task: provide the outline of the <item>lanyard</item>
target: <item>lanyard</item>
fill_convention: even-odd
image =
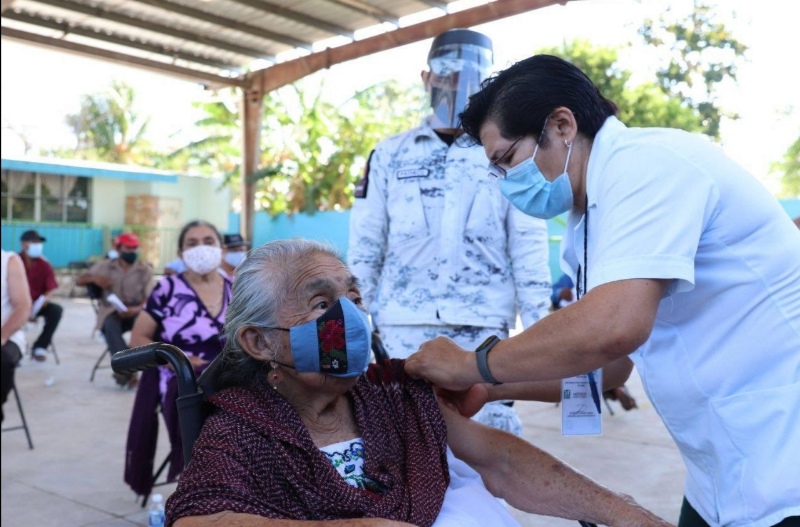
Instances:
[[[585,294],[587,287],[588,263],[588,228],[589,216],[588,195],[585,195],[585,210],[583,236],[583,266],[579,265],[577,273],[577,282],[576,287],[578,300]]]
[[[580,299],[585,293],[587,288],[588,260],[588,228],[589,214],[588,195],[585,194],[585,210],[583,236],[583,265],[578,267],[576,288],[577,292],[577,299]],[[589,378],[592,395],[599,413],[600,410],[599,398],[594,372],[589,372]],[[581,527],[598,527],[594,524],[583,521],[579,521]]]
[[[576,289],[578,301],[586,293],[588,280],[588,232],[589,214],[588,195],[585,193],[585,208],[583,238],[583,265],[578,268]],[[600,395],[594,371],[589,371],[588,376],[592,398],[598,413],[601,413],[600,400]]]

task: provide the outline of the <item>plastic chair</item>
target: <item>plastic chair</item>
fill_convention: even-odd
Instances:
[[[86,261],[70,261],[68,264],[68,268],[71,279],[70,289],[68,295],[71,299],[75,294],[75,292],[77,277],[87,270],[91,267],[91,263]]]
[[[29,447],[32,450],[34,447],[27,423],[24,413],[21,401],[16,385],[11,388],[14,394],[18,409],[19,414],[21,421],[21,425],[4,428],[2,428],[2,432],[13,431],[17,430],[24,429]]]
[[[100,309],[100,301],[103,295],[103,290],[95,284],[90,283],[85,286],[87,291],[87,295],[96,317],[96,321],[95,326],[92,331],[91,335],[94,339],[96,333],[100,332],[98,325],[98,317]]]
[[[107,345],[96,361],[91,371],[90,378],[90,382],[94,381],[97,370],[102,369],[107,369],[112,368],[112,364],[110,360],[109,360],[108,364],[103,364],[103,362],[106,357],[110,357],[110,351]],[[142,369],[147,369],[146,367]]]
[[[40,319],[36,318],[35,320],[30,320],[26,322],[25,329],[26,332],[30,330],[32,325],[38,333],[39,329],[40,323]],[[60,366],[60,360],[56,348],[52,342],[47,346],[47,351],[52,353],[56,364]],[[28,345],[28,354],[30,359],[33,360],[34,358],[33,347]]]
[[[99,369],[113,368],[111,362],[107,365],[101,365],[104,358],[110,354],[109,348],[106,347],[95,363],[92,369],[90,377],[90,382],[93,382],[95,377],[96,371]]]
[[[56,365],[60,365],[60,361],[55,347],[53,343],[52,342],[47,346],[47,351],[51,352],[53,355]],[[32,346],[29,350],[29,357],[32,361],[35,358],[34,355]]]

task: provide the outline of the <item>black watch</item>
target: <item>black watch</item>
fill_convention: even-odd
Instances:
[[[495,335],[492,335],[479,345],[476,350],[477,366],[480,374],[484,381],[493,385],[499,385],[503,383],[493,377],[489,370],[487,357],[489,352],[501,339]]]

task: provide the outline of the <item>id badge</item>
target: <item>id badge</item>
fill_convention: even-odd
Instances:
[[[602,435],[601,401],[602,373],[602,368],[598,368],[590,373],[568,378],[562,380],[562,436],[581,436]]]

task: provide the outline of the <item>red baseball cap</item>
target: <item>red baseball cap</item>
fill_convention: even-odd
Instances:
[[[130,233],[122,233],[117,237],[116,244],[118,246],[124,245],[129,247],[138,248],[140,245],[140,241],[137,235]]]

